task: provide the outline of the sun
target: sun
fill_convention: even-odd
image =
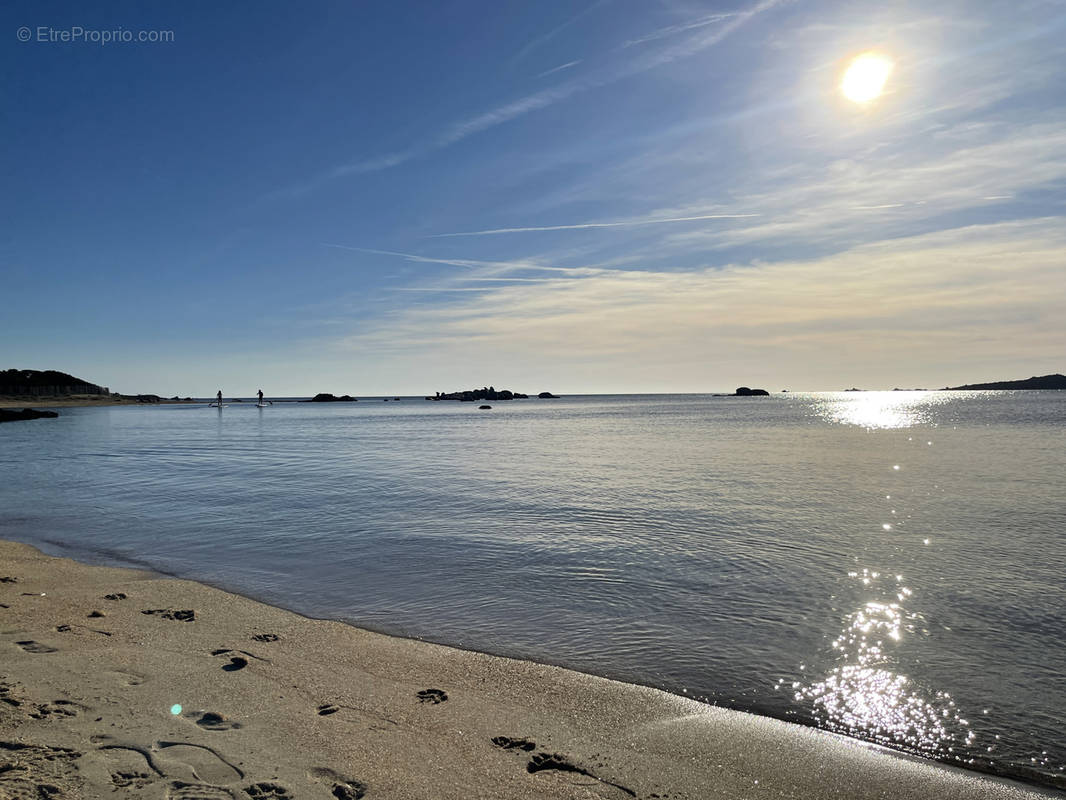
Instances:
[[[847,68],[840,85],[840,89],[846,98],[858,104],[867,104],[881,95],[894,66],[894,62],[885,56],[870,51],[856,57]]]

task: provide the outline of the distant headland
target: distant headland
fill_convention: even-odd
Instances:
[[[963,390],[1066,390],[1066,375],[1059,374],[1048,375],[1019,380],[974,384],[952,387],[945,387],[944,391]]]
[[[180,398],[176,396],[168,399],[155,394],[139,394],[129,395],[112,391],[108,388],[60,371],[48,370],[0,369],[0,405],[10,406],[23,404],[61,406],[115,404],[195,403],[191,397]]]
[[[0,372],[0,396],[48,396],[93,395],[110,396],[109,388],[97,385],[65,373],[52,370],[31,370],[7,369]]]

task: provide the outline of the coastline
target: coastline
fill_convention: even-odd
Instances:
[[[94,566],[46,555],[26,544],[0,541],[0,580],[0,645],[5,653],[0,681],[0,762],[0,793],[57,788],[54,797],[118,797],[561,798],[881,798],[987,798],[1021,800],[1063,795],[914,758],[822,731],[706,705],[664,692],[547,666],[373,633],[338,622],[312,619],[198,583],[125,568]]]
[[[148,403],[139,401],[135,396],[124,396],[118,399],[114,395],[109,397],[97,396],[72,396],[36,398],[27,396],[23,397],[0,396],[0,408],[58,408],[81,407],[107,407],[125,405],[143,405],[154,406],[158,405],[207,403],[207,400],[185,400],[161,399],[157,402]]]

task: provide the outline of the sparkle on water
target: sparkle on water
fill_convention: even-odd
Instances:
[[[844,629],[831,646],[838,654],[837,665],[824,677],[807,685],[794,683],[796,701],[810,701],[820,725],[839,732],[861,736],[926,755],[949,756],[955,744],[971,745],[975,736],[947,692],[928,692],[892,668],[894,661],[891,650],[907,636],[914,634],[921,615],[906,610],[902,603],[913,594],[909,588],[902,585],[903,575],[895,575],[895,586],[882,586],[881,573],[867,569],[849,572],[849,577],[860,581],[863,586],[894,593],[895,601],[870,600],[846,617]]]
[[[818,412],[828,421],[859,426],[871,429],[888,429],[907,428],[927,422],[936,406],[949,401],[951,397],[941,393],[918,391],[872,391],[856,393],[845,393],[830,395],[820,402]]]

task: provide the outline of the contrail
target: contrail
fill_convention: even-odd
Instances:
[[[586,223],[566,225],[506,228],[476,231],[436,234],[431,238],[495,235],[513,233],[589,229],[634,226],[718,219],[736,219],[757,217],[761,214],[712,214],[695,216],[595,223]]]

